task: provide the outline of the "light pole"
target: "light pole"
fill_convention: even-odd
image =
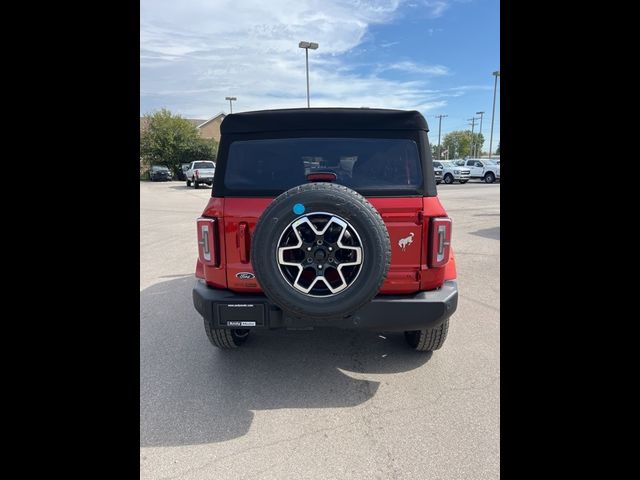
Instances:
[[[318,43],[301,41],[299,43],[299,48],[305,49],[306,65],[306,70],[307,92],[307,105],[309,109],[310,107],[309,84],[309,78],[308,55],[308,49],[312,49],[314,50],[318,48]]]
[[[497,82],[499,75],[500,77],[500,73],[499,71],[495,71],[491,74],[495,76],[494,90],[493,101],[493,108],[492,112],[491,129],[490,140],[489,159],[493,158],[492,157],[492,148],[493,128],[494,124],[495,106],[496,94]]]
[[[230,112],[232,115],[232,101],[236,101],[238,99],[235,97],[230,97],[228,96],[224,98],[229,101],[230,107]]]
[[[480,115],[480,119],[479,134],[481,137],[482,133],[482,126],[483,116],[485,112],[476,112],[477,115]],[[481,156],[482,150],[482,143],[480,146],[480,154],[479,156]],[[478,155],[476,151],[476,156],[478,156]]]
[[[441,132],[441,122],[443,117],[447,117],[449,115],[438,115],[435,117],[439,119],[438,142],[438,159],[441,160],[441,150],[440,146]]]
[[[473,138],[474,133],[475,121],[479,119],[474,117],[471,119],[467,119],[467,120],[472,122],[471,124],[472,128],[471,132],[470,149],[470,158],[474,157],[473,153],[474,145],[474,136]]]

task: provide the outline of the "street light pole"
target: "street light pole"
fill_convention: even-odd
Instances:
[[[494,90],[493,101],[493,105],[491,125],[490,144],[489,155],[489,159],[493,158],[492,157],[492,150],[493,128],[494,124],[495,106],[496,96],[497,82],[499,75],[500,77],[500,73],[499,71],[495,71],[491,74],[495,76]]]
[[[482,126],[483,116],[485,112],[476,112],[476,114],[480,115],[480,121],[479,134],[481,137],[482,133]],[[482,143],[479,148],[480,150],[480,154],[479,156],[481,156],[482,152]],[[478,155],[476,151],[476,156],[478,156]]]
[[[228,97],[230,96],[224,98],[229,101],[230,107],[230,114],[232,114],[232,101],[236,101],[238,99],[235,97]]]
[[[299,48],[305,48],[306,67],[306,71],[307,93],[307,107],[310,108],[310,103],[309,82],[309,77],[308,54],[308,49],[312,49],[314,50],[318,48],[318,43],[302,41],[299,44]]]
[[[447,117],[449,115],[438,115],[435,117],[439,119],[438,142],[438,159],[441,160],[441,149],[440,145],[441,133],[441,122],[443,117]]]
[[[474,136],[473,138],[474,133],[475,121],[479,119],[476,118],[474,117],[471,119],[467,119],[467,120],[472,122],[471,124],[472,128],[471,133],[470,152],[470,157],[472,158],[474,157],[473,153],[474,145]]]

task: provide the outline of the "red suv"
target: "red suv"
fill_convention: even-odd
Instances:
[[[419,112],[381,109],[315,108],[248,112],[229,115],[223,120],[212,196],[197,223],[199,253],[193,297],[195,308],[204,318],[205,330],[212,344],[220,348],[235,348],[242,344],[253,329],[314,327],[325,326],[404,332],[409,345],[420,352],[440,349],[446,338],[450,316],[456,311],[458,297],[455,261],[450,245],[452,224],[438,198],[426,121]]]

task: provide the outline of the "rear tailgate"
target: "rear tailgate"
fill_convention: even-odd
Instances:
[[[370,202],[380,213],[388,229],[391,245],[391,264],[386,280],[381,289],[381,293],[393,294],[410,293],[420,290],[420,272],[422,265],[424,243],[423,238],[424,223],[422,218],[423,198],[369,198]],[[228,288],[238,292],[260,292],[259,287],[255,278],[250,278],[253,271],[249,256],[251,248],[251,237],[259,217],[271,202],[272,198],[226,198],[224,212],[224,243],[226,250],[226,272]]]

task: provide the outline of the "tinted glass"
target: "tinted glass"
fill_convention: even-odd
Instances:
[[[278,139],[235,141],[230,146],[224,183],[226,188],[235,191],[252,190],[282,192],[307,181],[305,175],[315,172],[334,172],[337,177],[335,182],[357,190],[381,191],[390,190],[401,190],[412,192],[420,188],[423,182],[419,153],[416,143],[409,139],[352,138],[285,138]]]
[[[215,168],[215,166],[213,162],[210,162],[202,161],[200,162],[195,162],[193,168],[196,169],[206,169]]]

